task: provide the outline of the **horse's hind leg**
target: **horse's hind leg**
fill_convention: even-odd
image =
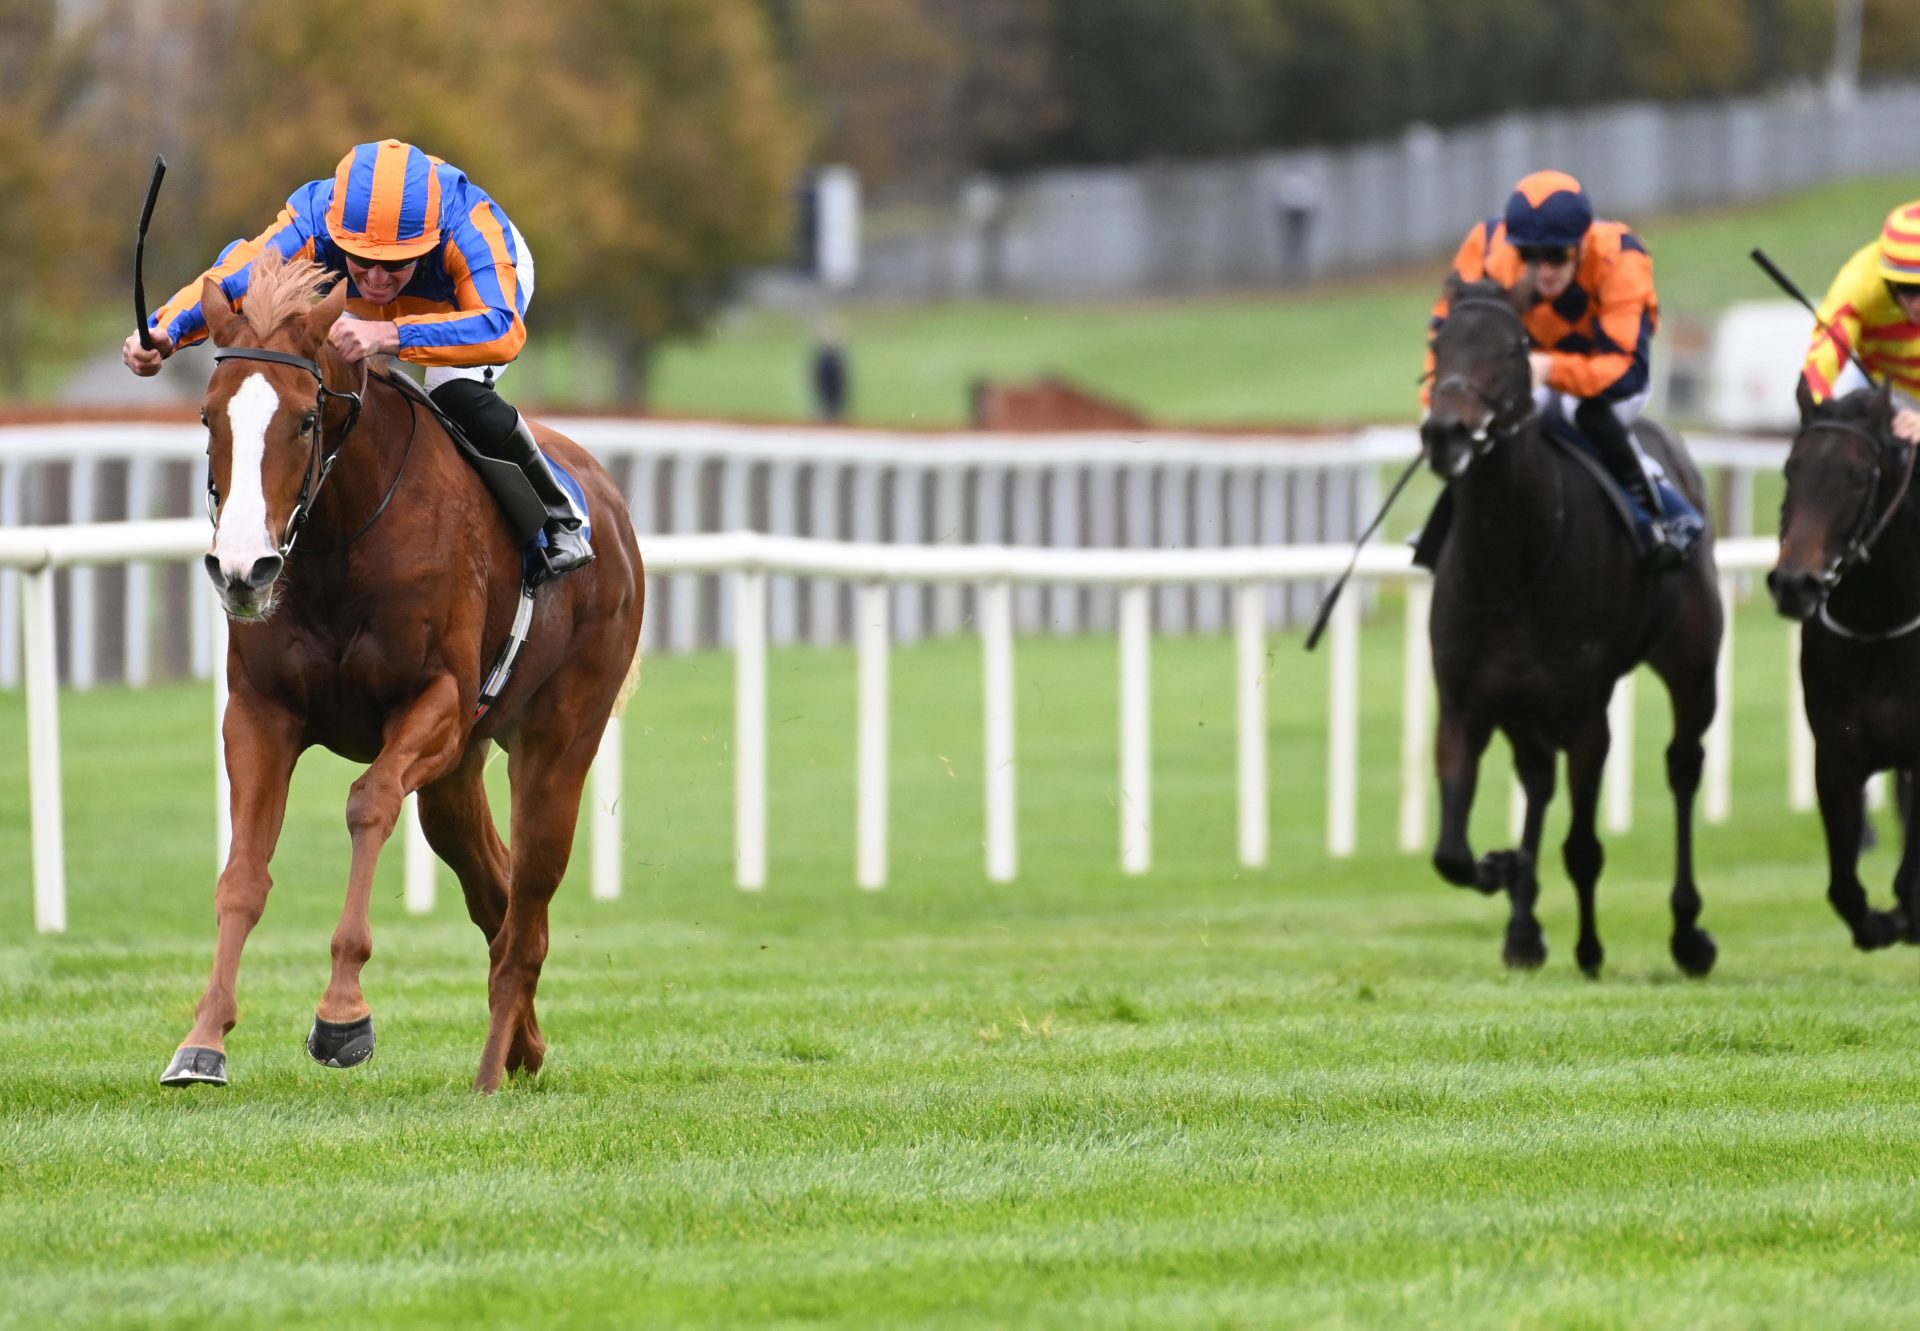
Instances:
[[[503,926],[492,941],[489,986],[490,1027],[474,1085],[477,1092],[493,1092],[506,1072],[539,1072],[546,1050],[534,1011],[535,992],[548,947],[548,909],[570,859],[584,782],[597,751],[599,726],[560,742],[547,741],[544,728],[529,719],[511,751],[509,772],[513,793],[511,845],[512,865],[507,908]]]
[[[1539,891],[1537,872],[1538,856],[1545,814],[1555,789],[1555,754],[1551,744],[1532,732],[1509,732],[1517,774],[1526,798],[1521,844],[1506,883],[1512,912],[1503,946],[1503,959],[1510,968],[1533,969],[1545,963],[1548,947],[1535,912]]]
[[[1829,902],[1850,928],[1856,948],[1872,951],[1898,941],[1907,926],[1902,912],[1872,910],[1857,871],[1861,825],[1864,819],[1862,793],[1866,773],[1859,766],[1833,758],[1829,747],[1816,744],[1816,793],[1826,836],[1829,859]]]
[[[1503,888],[1504,884],[1486,874],[1474,858],[1467,829],[1477,785],[1479,763],[1491,737],[1491,727],[1467,716],[1463,709],[1449,706],[1443,700],[1435,741],[1435,758],[1440,790],[1439,830],[1432,861],[1439,874],[1454,886],[1469,887],[1490,894]]]
[[[470,917],[491,945],[503,924],[506,912],[511,859],[496,830],[483,780],[490,743],[475,740],[451,773],[420,791],[419,809],[422,828],[431,847],[459,878]]]
[[[1675,865],[1670,900],[1673,928],[1669,947],[1677,965],[1690,977],[1708,975],[1717,961],[1717,946],[1710,934],[1697,926],[1702,904],[1695,879],[1692,840],[1695,803],[1704,765],[1703,738],[1717,709],[1716,669],[1721,627],[1717,611],[1712,616],[1683,618],[1678,632],[1648,659],[1667,687],[1672,705],[1673,735],[1665,754],[1667,778],[1673,800],[1675,827]],[[1856,838],[1859,811],[1856,806]]]
[[[332,941],[332,973],[307,1044],[311,1057],[327,1066],[344,1067],[362,1063],[374,1050],[371,1013],[361,988],[360,973],[371,954],[370,897],[379,854],[394,830],[406,794],[438,779],[459,759],[465,726],[458,691],[451,675],[434,679],[407,707],[387,720],[380,754],[350,789],[345,815],[352,842],[347,898]]]
[[[1604,867],[1605,853],[1596,831],[1597,812],[1606,760],[1610,749],[1610,729],[1604,709],[1573,734],[1567,750],[1570,817],[1568,836],[1563,845],[1563,861],[1576,893],[1580,926],[1575,959],[1588,978],[1598,978],[1604,961],[1604,949],[1597,932],[1596,903],[1597,883]]]

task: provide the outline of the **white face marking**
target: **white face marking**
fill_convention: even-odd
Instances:
[[[232,448],[229,478],[215,533],[213,553],[228,578],[244,578],[261,559],[278,553],[268,532],[263,466],[267,427],[280,404],[279,396],[264,376],[257,372],[250,374],[227,403]]]

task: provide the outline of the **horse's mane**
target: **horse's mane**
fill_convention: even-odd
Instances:
[[[320,298],[323,290],[332,284],[333,274],[307,258],[287,260],[270,245],[253,262],[243,309],[250,326],[257,336],[264,339],[293,318],[303,316]]]

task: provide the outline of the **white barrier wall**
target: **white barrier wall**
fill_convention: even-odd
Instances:
[[[1114,588],[1120,599],[1121,741],[1119,856],[1123,872],[1142,873],[1151,866],[1149,589],[1183,585],[1234,589],[1232,654],[1236,664],[1238,845],[1243,864],[1265,864],[1268,844],[1265,641],[1271,622],[1266,586],[1332,578],[1344,567],[1350,551],[1337,545],[1140,552],[989,547],[905,547],[781,538],[746,532],[652,539],[648,557],[656,576],[723,573],[733,582],[736,623],[735,789],[736,884],[750,891],[768,886],[766,706],[769,577],[781,573],[854,583],[862,617],[855,673],[858,705],[855,881],[863,888],[881,888],[887,879],[887,607],[900,587],[970,585],[979,598],[985,708],[983,811],[986,873],[997,882],[1018,874],[1014,592],[1020,587]],[[67,914],[60,787],[57,684],[52,667],[57,569],[198,558],[205,546],[205,528],[194,520],[0,531],[0,566],[23,573],[35,920],[41,931],[64,930]],[[1327,846],[1331,855],[1351,855],[1357,847],[1360,586],[1353,587],[1332,619],[1328,641]],[[1427,736],[1424,575],[1413,569],[1404,548],[1369,545],[1358,562],[1358,580],[1411,579],[1403,694],[1401,849],[1424,850],[1429,819],[1424,747]],[[619,895],[620,726],[611,724],[594,778],[592,873],[596,900]],[[1731,810],[1731,709],[1721,708],[1710,734],[1702,816],[1717,822]],[[1722,595],[1731,598],[1736,575],[1768,568],[1778,553],[1772,540],[1735,538],[1718,545]],[[406,901],[413,911],[432,907],[435,877],[422,837],[409,834]],[[1622,831],[1632,767],[1622,741],[1609,768],[1609,826]],[[1810,787],[1811,750],[1798,723],[1790,740],[1789,801],[1798,807]],[[1723,687],[1734,644],[1730,620],[1721,667]],[[212,782],[225,837],[224,781]],[[217,672],[215,726],[224,701]],[[210,636],[223,637],[224,619],[215,619]]]
[[[580,417],[552,421],[601,457],[622,486],[642,539],[733,530],[925,548],[1003,544],[1052,549],[1183,550],[1338,542],[1355,536],[1380,502],[1379,468],[1412,458],[1418,441],[1409,427],[1301,437],[1083,433],[1029,435],[834,430]],[[204,518],[204,429],[191,425],[111,424],[0,427],[0,528],[127,518]],[[141,564],[63,573],[59,599],[62,677],[75,686],[209,672],[207,604],[189,570]],[[683,651],[733,642],[735,615],[731,583],[718,575],[687,573],[665,579],[648,607],[647,650]],[[766,587],[771,642],[851,643],[857,634],[854,597],[834,579],[783,571]],[[1012,609],[1019,632],[1111,631],[1117,619],[1114,589],[1063,584],[1018,588]],[[958,632],[977,611],[976,592],[963,584],[894,587],[887,630],[895,642]],[[1767,440],[1696,436],[1688,441],[1698,461],[1727,475],[1735,535],[1750,530],[1751,474],[1779,467],[1785,447]],[[1229,622],[1229,592],[1221,586],[1159,586],[1151,599],[1152,626],[1159,632],[1221,632]],[[18,574],[0,569],[0,687],[17,687],[21,677]],[[1312,613],[1324,585],[1308,581],[1266,589],[1270,622],[1293,623]]]

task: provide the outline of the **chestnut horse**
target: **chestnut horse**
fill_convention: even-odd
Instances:
[[[368,766],[346,800],[351,859],[344,910],[332,940],[332,970],[307,1047],[317,1061],[347,1067],[371,1055],[375,1038],[360,973],[371,953],[369,902],[377,862],[409,792],[419,791],[419,813],[429,844],[459,877],[469,914],[490,943],[489,1026],[473,1088],[491,1093],[509,1071],[538,1072],[545,1055],[533,999],[548,945],[548,908],[570,856],[584,780],[636,656],[645,593],[637,544],[620,492],[592,456],[568,439],[536,426],[539,443],[578,478],[590,500],[595,562],[539,588],[525,645],[499,698],[483,707],[483,675],[509,637],[522,597],[522,556],[486,487],[430,412],[381,373],[342,359],[326,336],[345,306],[346,282],[318,297],[330,275],[306,261],[281,262],[271,250],[256,262],[242,315],[208,282],[202,301],[217,355],[204,400],[215,538],[206,563],[231,621],[224,740],[231,787],[232,845],[215,894],[218,940],[210,982],[163,1083],[226,1082],[225,1036],[236,1024],[235,984],[242,950],[265,905],[292,772],[301,752],[315,744]],[[507,749],[512,796],[510,852],[497,835],[482,778],[491,746]]]
[[[1565,750],[1572,810],[1563,856],[1580,908],[1577,962],[1592,977],[1603,965],[1593,900],[1605,857],[1594,826],[1610,739],[1607,707],[1617,680],[1645,660],[1666,683],[1675,726],[1665,759],[1677,823],[1671,955],[1687,974],[1705,975],[1715,963],[1717,946],[1697,924],[1701,903],[1692,872],[1692,814],[1703,765],[1702,739],[1716,708],[1715,672],[1723,619],[1708,532],[1685,567],[1663,573],[1650,567],[1591,471],[1545,436],[1531,397],[1525,287],[1451,283],[1452,309],[1436,337],[1431,411],[1421,430],[1429,465],[1449,486],[1455,516],[1435,570],[1430,634],[1440,705],[1435,747],[1442,808],[1434,864],[1446,881],[1486,893],[1507,892],[1511,908],[1503,955],[1510,967],[1541,965],[1547,948],[1534,909],[1543,818],[1554,791],[1557,752]],[[1467,832],[1480,761],[1495,729],[1506,733],[1526,800],[1521,846],[1474,858]],[[1705,513],[1703,480],[1675,438],[1644,420],[1635,431],[1696,508]]]
[[[1920,522],[1912,487],[1916,448],[1892,435],[1892,398],[1884,388],[1859,390],[1835,401],[1807,407],[1786,463],[1779,558],[1767,581],[1780,614],[1801,623],[1801,669],[1806,715],[1814,736],[1816,789],[1829,855],[1828,899],[1863,951],[1920,939],[1920,852],[1911,829],[1911,774],[1920,767]],[[1862,789],[1870,775],[1889,768],[1900,772],[1907,835],[1895,882],[1896,908],[1887,912],[1871,908],[1857,872],[1863,832]]]

